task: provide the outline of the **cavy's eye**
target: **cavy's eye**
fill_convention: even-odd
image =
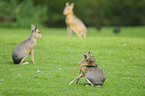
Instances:
[[[90,62],[93,62],[91,59]]]

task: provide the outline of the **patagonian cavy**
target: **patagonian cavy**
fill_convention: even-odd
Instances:
[[[15,64],[29,64],[29,62],[23,62],[28,55],[30,54],[31,56],[31,60],[33,63],[34,64],[35,64],[34,57],[34,48],[35,48],[37,43],[36,40],[37,39],[41,39],[42,37],[42,35],[40,31],[37,27],[38,26],[36,26],[32,24],[31,25],[31,32],[30,36],[19,44],[17,45],[12,54],[12,58]]]

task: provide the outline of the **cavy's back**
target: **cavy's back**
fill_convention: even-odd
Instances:
[[[98,67],[88,67],[87,73],[85,75],[86,80],[87,79],[94,84],[101,85],[103,84],[106,78],[104,71]]]

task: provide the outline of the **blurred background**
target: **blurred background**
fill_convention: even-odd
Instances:
[[[37,25],[49,27],[65,27],[65,15],[64,17],[63,12],[65,5],[65,3],[69,1],[69,3],[75,2],[74,3],[74,14],[84,22],[87,27],[104,26],[136,26],[145,25],[145,0],[0,0],[0,26],[5,27],[29,27],[32,23]]]

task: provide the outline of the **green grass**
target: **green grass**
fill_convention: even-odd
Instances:
[[[87,38],[77,38],[74,34],[71,38],[67,38],[66,29],[56,28],[39,28],[43,34],[43,38],[41,40],[37,40],[37,45],[34,51],[34,55],[36,64],[31,64],[30,56],[25,60],[30,62],[30,65],[15,65],[11,58],[12,53],[17,44],[18,44],[29,36],[31,29],[17,28],[0,28],[0,90],[0,96],[145,96],[145,31],[145,27],[143,26],[141,27],[123,27],[120,34],[115,34],[112,32],[113,28],[111,27],[106,27],[101,30],[101,32],[97,32],[94,28],[89,28]],[[84,77],[80,79],[79,83],[68,86],[69,82],[79,75],[79,71],[78,66],[78,62],[83,58],[83,54],[87,54],[90,48],[92,50],[92,54],[95,58],[100,68],[104,70],[107,78],[103,86],[99,88],[97,87],[86,87],[85,84],[87,84]],[[38,69],[41,72],[37,72]]]

